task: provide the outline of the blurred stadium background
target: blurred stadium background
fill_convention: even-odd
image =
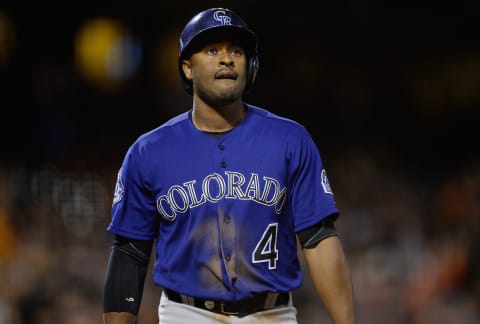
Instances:
[[[0,6],[0,324],[100,323],[102,283],[111,241],[106,231],[116,175],[126,149],[137,136],[190,107],[190,97],[183,91],[177,69],[176,46],[182,27],[194,13],[212,6],[227,6],[243,16],[260,37],[261,68],[255,86],[245,100],[306,124],[321,149],[341,214],[338,225],[351,264],[360,324],[480,323],[480,150],[478,145],[480,114],[480,48],[478,38],[479,2],[429,1],[420,5],[409,1],[348,1],[311,4],[305,0],[292,5],[253,1],[154,1],[118,2],[78,1],[61,3],[35,2],[4,1]],[[304,286],[294,293],[301,323],[329,323],[323,309],[319,307],[307,275]],[[156,309],[160,293],[148,278],[139,323],[157,323]]]

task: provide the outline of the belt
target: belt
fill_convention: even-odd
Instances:
[[[204,299],[201,299],[192,297],[178,293],[169,289],[163,289],[164,292],[168,299],[178,303],[182,303],[209,311],[225,315],[232,315],[240,317],[246,316],[246,315],[280,306],[285,306],[289,304],[291,296],[291,293],[264,293],[258,294],[253,297],[241,300],[236,302]]]

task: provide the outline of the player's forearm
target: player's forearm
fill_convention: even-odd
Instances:
[[[136,322],[136,316],[131,313],[125,312],[108,312],[103,314],[103,323],[106,324],[135,324]]]
[[[321,241],[316,247],[309,249],[305,249],[304,252],[314,286],[327,311],[335,324],[352,324],[356,323],[353,289],[349,270],[341,244],[340,240],[336,237],[330,237]]]

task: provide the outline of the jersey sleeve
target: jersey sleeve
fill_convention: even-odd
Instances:
[[[293,175],[290,193],[291,206],[294,217],[294,221],[295,231],[298,232],[315,224],[330,215],[339,213],[323,162],[320,155],[318,148],[308,132],[305,129],[299,141],[294,147],[290,162],[291,166],[291,171]]]
[[[150,240],[156,238],[158,219],[155,204],[152,193],[146,180],[145,173],[147,170],[144,166],[146,162],[145,152],[142,152],[137,146],[133,145],[128,151],[118,172],[111,213],[112,218],[107,230],[112,233],[135,239],[144,240]]]

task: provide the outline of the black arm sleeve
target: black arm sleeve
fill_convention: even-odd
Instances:
[[[326,238],[332,236],[337,236],[338,234],[335,228],[334,223],[338,216],[338,214],[334,214],[327,217],[318,223],[312,226],[297,233],[302,248],[310,248],[314,247],[317,243]]]
[[[103,300],[103,308],[104,312],[128,312],[137,315],[140,305],[152,247],[154,241],[143,241],[130,239],[116,235],[113,241],[111,253],[109,259],[104,283]]]

